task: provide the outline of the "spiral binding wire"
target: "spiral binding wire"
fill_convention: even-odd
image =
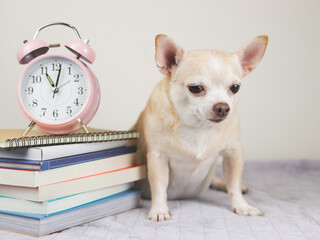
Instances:
[[[116,141],[125,140],[129,140],[138,139],[139,135],[138,131],[134,130],[128,131],[117,131],[103,132],[81,133],[76,133],[64,135],[49,135],[26,137],[14,138],[6,140],[9,144],[8,150],[18,148],[23,148],[37,146],[61,145],[64,144],[88,143],[99,142]]]

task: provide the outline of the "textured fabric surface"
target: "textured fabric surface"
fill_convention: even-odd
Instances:
[[[59,239],[67,240],[78,239],[115,239],[119,240],[126,239],[150,239],[154,240],[185,239],[213,239],[217,240],[222,239],[249,240],[254,239],[261,240],[286,239],[290,240],[303,239],[320,239],[320,161],[305,161],[261,162],[246,162],[243,178],[243,183],[249,187],[249,193],[244,196],[248,202],[259,209],[264,213],[264,217],[244,217],[234,214],[231,210],[230,201],[225,193],[212,190],[207,191],[196,199],[189,200],[169,201],[169,207],[172,213],[172,219],[166,222],[156,223],[146,219],[150,205],[150,201],[142,200],[142,208],[137,209],[75,227],[41,238],[46,240]],[[0,239],[11,240],[35,239],[35,238],[15,233],[0,231]]]

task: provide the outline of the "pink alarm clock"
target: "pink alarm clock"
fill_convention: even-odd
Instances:
[[[31,130],[34,125],[40,130],[47,133],[58,134],[63,134],[73,132],[78,130],[82,127],[86,131],[85,125],[92,119],[98,109],[100,98],[100,88],[96,77],[86,64],[80,60],[93,63],[95,59],[95,54],[92,48],[88,44],[88,40],[82,41],[78,31],[74,26],[66,23],[57,22],[48,24],[39,28],[30,42],[24,41],[24,45],[20,48],[17,54],[17,59],[20,64],[28,64],[21,75],[18,86],[18,101],[24,115],[31,122],[23,135],[25,135]],[[76,55],[75,57],[64,54],[47,53],[50,47],[58,47],[60,44],[49,45],[38,39],[36,39],[40,31],[45,28],[54,25],[61,25],[69,27],[73,29],[78,39],[71,39],[65,45],[66,48]]]

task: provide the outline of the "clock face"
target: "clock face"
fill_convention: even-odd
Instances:
[[[37,120],[53,124],[67,121],[75,117],[84,107],[88,97],[89,86],[87,77],[80,66],[70,59],[59,56],[51,56],[35,61],[26,71],[22,79],[20,91],[21,99],[26,110]]]

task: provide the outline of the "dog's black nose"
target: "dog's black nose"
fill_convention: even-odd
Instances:
[[[228,104],[227,103],[219,102],[221,103],[217,103],[213,106],[213,110],[215,117],[219,118],[223,118],[227,116],[230,110],[230,108]]]

